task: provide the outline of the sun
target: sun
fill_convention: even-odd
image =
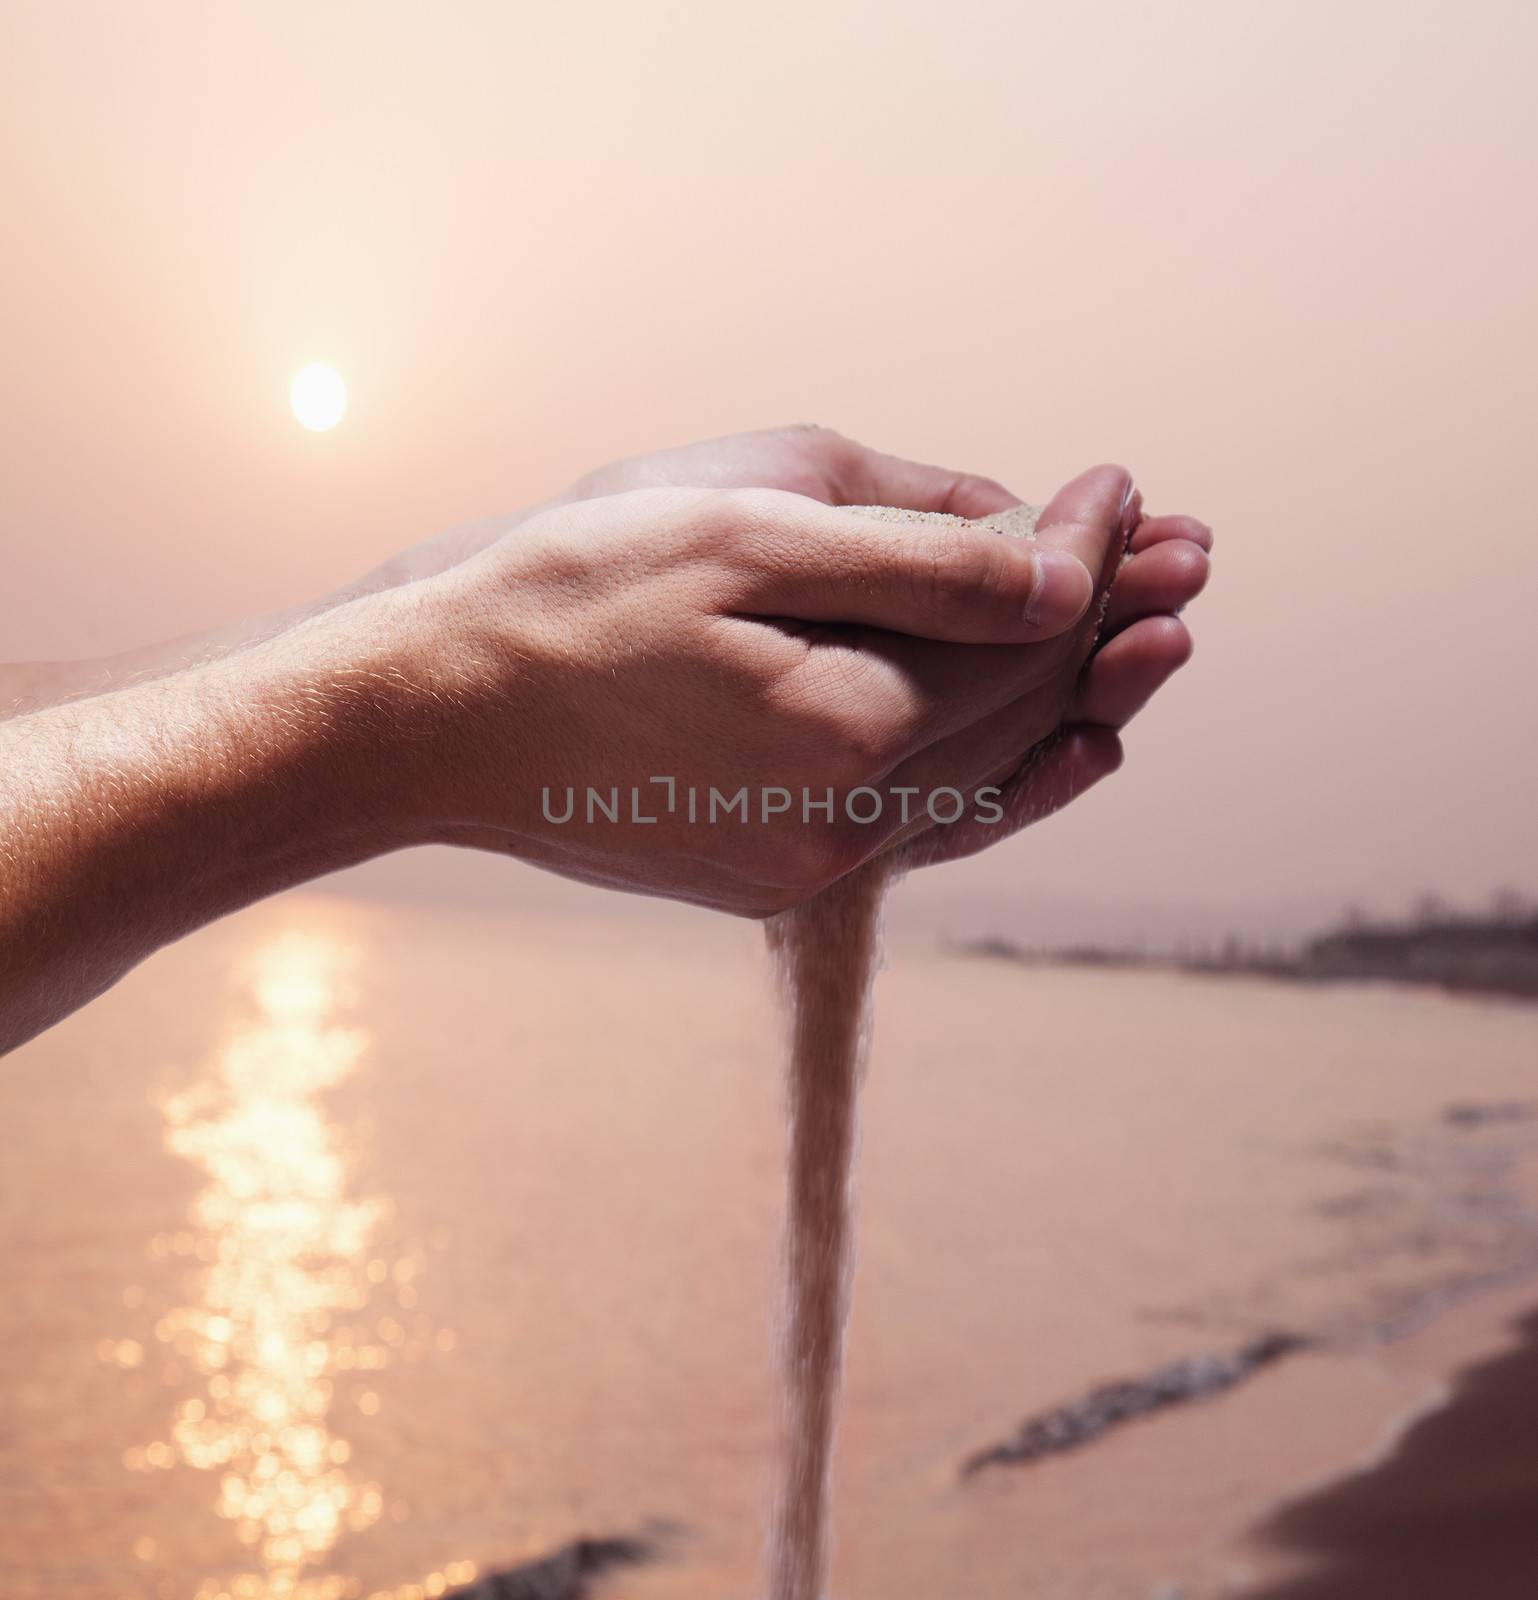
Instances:
[[[344,380],[334,368],[322,363],[312,363],[304,367],[295,374],[290,387],[290,402],[294,415],[301,425],[312,431],[326,431],[336,426],[345,413],[347,405],[347,390]]]

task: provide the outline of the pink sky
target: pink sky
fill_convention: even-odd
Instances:
[[[889,449],[992,473],[1029,498],[1101,458],[1133,466],[1153,507],[1195,511],[1217,526],[1219,560],[1187,675],[1131,732],[1124,774],[1032,838],[935,878],[932,895],[1277,910],[1397,902],[1423,887],[1475,902],[1506,881],[1536,892],[1538,550],[1530,505],[1538,390],[1538,122],[1530,81],[1538,14],[1522,4],[1337,3],[1026,6],[1015,3],[564,4],[125,6],[11,0],[0,59],[0,303],[5,307],[2,647],[13,658],[104,652],[298,598],[443,525],[520,505],[613,455],[778,421],[819,420]],[[285,408],[288,376],[316,358],[344,371],[353,410],[333,435],[303,433]],[[379,884],[422,877],[421,862],[368,868]]]

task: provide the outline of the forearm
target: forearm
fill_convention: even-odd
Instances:
[[[157,642],[108,657],[0,664],[0,721],[25,716],[50,707],[110,693],[208,663],[270,638],[349,597],[342,595],[230,622],[208,631]]]
[[[104,658],[0,664],[0,721],[80,699],[106,694],[190,668],[207,664],[266,641],[360,597],[400,587],[437,574],[461,562],[538,510],[537,506],[516,513],[455,526],[393,556],[355,580],[318,598],[221,624],[209,630],[147,645]]]
[[[96,995],[152,951],[208,921],[269,894],[411,841],[388,786],[399,765],[389,762],[392,733],[406,715],[396,662],[411,633],[399,616],[410,605],[380,595],[221,661],[0,724],[0,1050],[12,1048]]]

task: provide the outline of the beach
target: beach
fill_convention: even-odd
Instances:
[[[1431,1395],[1422,1411],[1406,1416],[1372,1456],[1350,1472],[1294,1495],[1252,1533],[1246,1549],[1228,1552],[1229,1577],[1215,1592],[1241,1592],[1257,1600],[1436,1600],[1462,1594],[1482,1600],[1516,1600],[1529,1594],[1538,1561],[1538,1530],[1532,1514],[1538,1498],[1538,1325],[1528,1287],[1452,1315],[1389,1357],[1401,1370],[1432,1376],[1454,1351],[1461,1362],[1450,1381]]]
[[[587,1538],[638,1538],[653,1558],[605,1573],[595,1593],[694,1600],[754,1593],[778,1441],[772,1326],[783,1171],[779,1044],[761,932],[750,924],[640,905],[517,912],[366,902],[304,892],[253,908],[159,954],[99,1001],[13,1055],[0,1079],[10,1149],[0,1186],[4,1348],[0,1588],[11,1597],[434,1597]],[[1388,985],[1308,985],[1017,965],[960,955],[905,919],[899,894],[862,1114],[858,1256],[835,1493],[835,1595],[1304,1600],[1453,1593],[1385,1579],[1317,1587],[1361,1557],[1361,1533],[1425,1477],[1414,1429],[1444,1427],[1478,1461],[1483,1394],[1525,1395],[1534,1380],[1514,1323],[1538,1307],[1538,1009]],[[1170,1405],[1037,1460],[961,1470],[1030,1419],[1097,1389],[1276,1334],[1301,1346],[1208,1398]],[[1461,1477],[1475,1510],[1528,1492],[1519,1458],[1493,1437],[1488,1461]],[[1460,1600],[1510,1594],[1490,1560],[1459,1587]],[[1465,1390],[1462,1368],[1513,1362]],[[1411,1465],[1361,1489],[1403,1447]],[[1435,1543],[1433,1496],[1419,1536]]]

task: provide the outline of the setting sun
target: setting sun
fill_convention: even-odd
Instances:
[[[304,366],[295,376],[290,387],[290,404],[296,419],[310,431],[326,431],[336,426],[346,411],[347,393],[345,382],[335,369],[321,362]]]

